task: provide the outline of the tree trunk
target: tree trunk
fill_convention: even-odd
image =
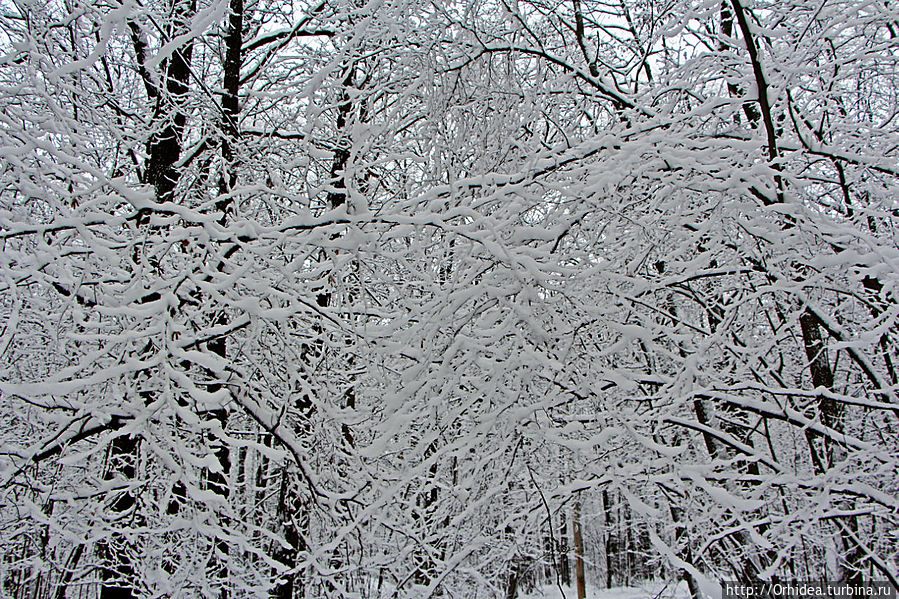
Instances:
[[[612,552],[613,554],[611,529],[612,523],[612,514],[610,498],[607,490],[603,488],[602,495],[604,518],[604,545],[606,576],[606,588],[613,588],[613,581]]]
[[[100,599],[135,599],[133,581],[135,572],[122,535],[114,534],[110,542],[104,544],[101,548],[101,554],[107,564],[101,571],[101,584]],[[118,476],[131,481],[136,473],[135,463],[137,459],[138,441],[135,437],[121,435],[113,439],[108,460],[109,464],[103,480],[113,480]],[[129,490],[120,494],[112,503],[111,508],[118,518],[122,518],[135,506],[135,499]]]
[[[222,136],[221,148],[223,164],[218,193],[223,196],[231,191],[237,179],[234,169],[232,144],[236,143],[239,136],[237,121],[239,114],[239,96],[244,9],[243,0],[230,0],[227,32],[225,38],[225,57],[223,70],[222,117]],[[220,468],[215,472],[204,469],[204,478],[209,489],[224,499],[228,498],[230,494],[228,479],[231,467],[230,450],[224,442],[209,434],[209,442]],[[227,542],[219,539],[213,552],[210,565],[213,571],[217,570],[222,584],[221,599],[226,599],[228,595],[226,558],[229,550]],[[227,344],[225,336],[207,342],[207,350],[222,360],[227,360]],[[223,226],[227,224],[228,214],[233,198],[219,198],[216,207],[221,213],[219,221]],[[224,406],[211,411],[208,418],[217,421],[223,431],[227,426],[228,412]],[[221,383],[213,383],[207,386],[210,393],[216,393],[222,389]],[[227,325],[227,318],[224,313],[217,316],[218,325]],[[220,273],[224,265],[220,264],[217,269]]]
[[[680,509],[676,507],[673,503],[669,501],[669,510],[672,520],[675,525],[675,540],[680,541],[687,532],[681,521],[682,519]],[[692,599],[702,599],[702,595],[698,583],[693,575],[685,569],[680,572],[681,579],[686,580],[690,594]],[[684,562],[688,563],[692,563],[692,553],[689,540],[688,538],[684,545],[681,556]]]
[[[586,599],[586,586],[584,562],[584,548],[581,523],[581,502],[579,496],[575,500],[573,511],[573,537],[575,553],[576,577],[577,595],[578,599]]]
[[[293,599],[295,592],[303,592],[302,579],[295,570],[299,553],[304,550],[305,546],[301,532],[301,526],[304,530],[308,525],[308,515],[298,491],[292,485],[292,479],[289,475],[289,469],[282,469],[277,513],[279,517],[287,547],[279,546],[273,553],[274,559],[284,565],[288,570],[281,584],[276,586],[272,594],[273,599]]]
[[[823,341],[817,318],[806,307],[799,319],[805,351],[809,361],[809,369],[813,386],[833,391],[834,381],[833,371],[829,363],[827,349]],[[862,565],[866,558],[864,551],[837,527],[835,534],[842,552],[840,568],[840,579],[851,584],[859,584],[863,582]],[[843,405],[830,398],[822,396],[818,402],[818,406],[821,422],[826,426],[840,433],[844,431],[843,418]],[[809,442],[813,462],[818,464],[818,468],[830,468],[844,457],[844,451],[829,438],[824,438],[824,460],[816,459],[814,441],[810,437]],[[846,526],[850,532],[855,533],[858,529],[857,517],[851,516],[846,519]]]
[[[193,44],[191,40],[173,52],[166,65],[165,87],[166,91],[165,97],[158,96],[154,119],[157,123],[166,123],[160,132],[151,138],[148,145],[147,182],[154,187],[157,203],[173,201],[173,194],[179,175],[175,167],[181,153],[183,132],[187,117],[182,108],[189,88],[190,66]],[[113,536],[113,547],[108,545],[101,549],[108,563],[101,573],[101,583],[100,599],[131,599],[136,596],[133,584],[135,570],[123,540]],[[135,465],[139,446],[138,437],[120,436],[113,440],[110,452],[110,466],[104,476],[104,480],[113,480],[117,475],[131,481],[136,474]],[[189,29],[189,21],[195,11],[195,0],[174,0],[172,32],[178,36]],[[111,507],[121,517],[135,505],[135,499],[130,492],[124,492],[116,499]],[[136,38],[135,49],[138,62],[143,63],[142,41]],[[141,264],[142,259],[138,245],[132,258],[135,265]],[[149,222],[149,213],[143,212],[138,220],[138,224],[145,225]]]
[[[570,566],[568,556],[568,534],[567,530],[568,526],[567,519],[564,512],[560,512],[560,518],[559,541],[558,560],[559,558],[558,568],[559,576],[561,583],[564,587],[570,587],[571,583],[571,577]]]

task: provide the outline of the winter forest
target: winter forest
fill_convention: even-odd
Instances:
[[[720,581],[820,579],[899,583],[899,9],[890,0],[0,0],[0,596],[14,599],[273,598],[517,599],[543,587],[604,588],[663,580],[695,599],[720,597]]]

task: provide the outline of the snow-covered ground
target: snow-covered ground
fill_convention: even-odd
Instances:
[[[635,587],[616,587],[605,589],[598,588],[588,585],[586,595],[588,599],[689,599],[689,590],[684,582],[677,583],[654,582]],[[554,585],[546,585],[528,594],[520,596],[524,599],[577,599],[577,590],[572,587],[563,587],[564,595],[560,592],[559,587]]]

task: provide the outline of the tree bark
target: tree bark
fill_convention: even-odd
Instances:
[[[190,62],[194,43],[190,40],[172,53],[165,66],[165,97],[157,97],[154,123],[165,123],[160,132],[152,136],[148,145],[147,182],[153,186],[157,203],[172,201],[179,174],[175,167],[181,153],[183,132],[187,118],[182,106],[189,90]],[[131,599],[136,596],[134,587],[135,569],[125,548],[117,545],[124,543],[123,539],[114,537],[113,547],[108,545],[101,549],[108,563],[101,573],[100,599]],[[104,477],[106,481],[120,476],[128,480],[134,479],[139,443],[137,437],[121,435],[113,440],[109,456],[110,466]],[[189,21],[196,9],[195,0],[174,0],[172,30],[178,36],[189,29]],[[112,510],[121,518],[135,506],[135,499],[130,492],[124,492],[112,503]],[[135,49],[139,64],[143,69],[144,51],[140,38],[136,36]],[[149,215],[145,210],[137,221],[141,226],[149,223]],[[142,261],[137,247],[133,259],[136,265]]]
[[[832,391],[834,386],[834,374],[829,362],[827,349],[823,341],[818,320],[806,307],[799,319],[805,352],[809,362],[809,370],[814,388],[820,387]],[[840,580],[853,584],[860,584],[863,580],[861,565],[866,559],[865,553],[859,545],[851,540],[838,528],[835,533],[842,550],[845,563],[840,566]],[[840,433],[844,431],[843,416],[843,405],[829,397],[820,396],[818,406],[821,422],[826,426]],[[818,469],[831,468],[837,462],[843,458],[844,450],[829,438],[824,438],[824,460],[818,458],[812,433],[808,433],[813,463],[817,464]],[[846,519],[846,526],[852,534],[858,531],[858,517],[851,516]]]
[[[560,512],[559,542],[558,559],[559,557],[558,570],[561,583],[564,587],[570,587],[571,583],[571,578],[570,565],[568,555],[568,523],[564,512]]]
[[[220,198],[216,205],[221,214],[219,221],[223,226],[227,223],[229,210],[234,199],[228,195],[235,185],[237,178],[233,162],[234,157],[232,145],[237,142],[239,135],[237,120],[239,116],[239,99],[244,7],[243,0],[230,0],[227,32],[225,38],[225,58],[223,70],[222,117],[222,135],[221,148],[223,164],[219,187]],[[229,446],[209,434],[209,441],[219,466],[216,472],[204,468],[203,476],[209,489],[224,499],[230,496],[228,481],[231,466]],[[228,552],[228,544],[223,540],[217,540],[210,567],[218,572],[222,582],[221,599],[227,599],[227,568],[223,564]],[[220,337],[207,343],[207,350],[222,360],[227,360],[227,337]],[[210,411],[209,419],[217,421],[223,431],[227,426],[228,410],[224,406]],[[222,383],[216,382],[208,386],[209,393],[216,393],[222,389]],[[217,324],[224,325],[228,322],[226,315],[222,313],[217,316]],[[224,265],[220,264],[217,270],[221,271]]]
[[[573,519],[573,537],[575,553],[576,579],[577,595],[578,599],[586,599],[586,586],[584,560],[584,547],[581,523],[581,502],[580,497],[576,497],[574,503],[572,519]]]
[[[613,578],[612,555],[613,551],[611,530],[612,522],[612,518],[611,501],[607,490],[603,488],[602,497],[604,517],[604,545],[606,576],[606,588],[612,588],[613,584]]]
[[[107,564],[101,572],[101,586],[100,599],[137,599],[133,585],[135,571],[126,547],[124,538],[118,534],[114,534],[110,543],[105,543],[101,548],[101,554]],[[109,465],[103,480],[113,480],[119,476],[127,480],[132,480],[136,473],[135,463],[137,459],[138,441],[135,437],[123,435],[115,438],[111,445],[108,461]],[[131,491],[124,491],[112,502],[111,509],[121,520],[135,505],[135,499]]]

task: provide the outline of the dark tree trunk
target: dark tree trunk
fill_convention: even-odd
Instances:
[[[290,572],[274,590],[273,595],[274,599],[291,599],[301,586],[299,575],[295,570],[298,562],[298,556],[305,548],[301,528],[307,528],[308,514],[297,489],[283,479],[279,504],[283,535],[288,547],[278,547],[274,552],[274,558],[285,566]],[[332,158],[330,171],[331,189],[327,195],[328,206],[332,209],[345,205],[347,200],[345,171],[350,154],[347,146],[346,131],[353,107],[346,87],[352,85],[354,69],[350,64],[342,82],[344,90],[341,94],[341,100],[337,107],[336,127],[339,133],[339,141]],[[301,438],[306,435],[305,424],[316,411],[310,397],[304,396],[296,402],[301,423],[297,424],[297,433]],[[303,353],[303,360],[309,362],[324,351],[324,327],[315,324],[314,331],[319,338],[314,347],[307,347]],[[319,307],[328,308],[334,303],[331,289],[324,288],[317,293],[316,302]],[[355,408],[355,388],[350,384],[344,395],[345,408]],[[340,426],[348,448],[354,445],[353,433],[347,424]]]
[[[133,588],[134,570],[124,539],[121,535],[113,535],[112,539],[101,547],[101,553],[106,565],[101,572],[102,585],[99,599],[134,599],[136,595]],[[137,438],[129,436],[119,436],[113,440],[108,458],[109,464],[103,480],[113,480],[119,476],[127,480],[133,479],[136,473],[135,463],[137,458],[138,444]],[[135,499],[129,490],[118,495],[110,507],[119,518],[125,518],[127,514],[135,505]]]
[[[222,147],[223,169],[219,185],[219,192],[223,196],[231,191],[236,182],[233,145],[239,137],[239,126],[238,128],[240,76],[242,64],[243,17],[244,8],[243,0],[230,0],[228,26],[225,42],[225,58],[223,67],[222,122]],[[231,199],[223,197],[216,206],[222,213],[223,222],[226,217]]]
[[[573,537],[575,553],[577,595],[578,599],[586,599],[586,586],[584,562],[584,548],[581,523],[581,507],[580,498],[576,496],[573,511]]]
[[[559,546],[558,555],[559,562],[558,567],[559,577],[563,586],[570,587],[571,583],[571,575],[568,554],[569,549],[567,528],[568,526],[567,519],[564,512],[560,512]]]
[[[283,582],[275,587],[272,595],[273,599],[293,599],[296,592],[302,594],[302,579],[295,570],[297,565],[298,554],[306,548],[301,533],[301,528],[305,529],[308,525],[307,518],[307,512],[297,491],[292,485],[288,470],[284,468],[282,472],[279,495],[278,512],[287,547],[279,546],[274,552],[273,557],[287,568],[288,572],[283,578]]]
[[[524,561],[519,555],[513,558],[506,586],[505,599],[518,599],[521,577],[524,569]]]
[[[152,137],[149,144],[149,156],[147,168],[147,181],[154,186],[157,202],[174,201],[174,189],[177,184],[180,174],[175,167],[182,150],[182,140],[187,117],[183,109],[190,83],[190,65],[193,48],[192,39],[173,52],[167,62],[165,85],[166,95],[158,99],[155,123],[164,123],[160,132]],[[173,35],[180,35],[189,29],[189,21],[196,10],[196,0],[175,0],[173,11]]]
[[[429,476],[424,485],[432,485],[418,495],[417,502],[420,516],[415,519],[421,520],[423,535],[429,535],[436,522],[435,512],[438,499],[438,491],[436,483],[438,468],[436,460],[428,469]],[[417,566],[413,579],[416,584],[424,586],[428,585],[436,574],[437,566],[431,554],[424,552],[417,552],[416,558]],[[426,448],[424,456],[427,461],[437,450],[437,439]]]
[[[805,352],[809,362],[809,370],[814,387],[833,391],[834,375],[828,359],[827,349],[823,341],[817,317],[807,307],[799,318]],[[839,530],[837,534],[843,555],[844,562],[841,566],[841,580],[858,585],[863,582],[862,567],[866,557],[864,550],[846,534]],[[831,398],[822,396],[818,399],[818,409],[821,421],[824,425],[840,433],[844,431],[843,418],[843,405]],[[830,468],[840,459],[842,451],[828,438],[824,439],[824,459],[816,458],[817,452],[812,434],[808,440],[813,461],[819,469]],[[845,524],[850,533],[858,532],[858,520],[854,515],[846,519]]]
[[[669,510],[672,520],[675,525],[675,539],[680,542],[686,534],[686,530],[682,523],[681,510],[669,501]],[[690,572],[685,569],[680,571],[680,577],[686,581],[692,599],[702,599],[703,596],[696,579]],[[684,539],[684,547],[680,555],[685,563],[692,564],[692,552],[689,539]]]
[[[239,136],[237,120],[239,116],[239,95],[244,11],[243,0],[230,0],[228,23],[225,39],[225,59],[223,68],[222,121],[222,136],[221,147],[223,163],[218,192],[224,197],[231,191],[237,180],[232,143],[236,143]],[[224,498],[229,498],[228,478],[231,467],[231,458],[228,445],[210,435],[209,441],[213,448],[219,467],[218,471],[204,470],[204,478],[209,489]],[[222,583],[221,599],[225,599],[228,595],[226,588],[227,568],[221,564],[228,553],[228,544],[223,540],[217,540],[210,567],[213,571],[217,571]],[[221,359],[227,359],[227,344],[225,336],[207,343],[207,350]],[[223,197],[216,203],[216,207],[221,213],[219,220],[223,225],[227,223],[229,209],[233,198]],[[208,420],[216,420],[224,431],[227,424],[228,411],[223,407],[213,410],[208,416]],[[208,385],[209,392],[216,393],[222,389],[220,382]],[[217,317],[220,325],[226,324],[226,316],[222,314]]]
[[[607,490],[603,488],[602,495],[604,518],[604,545],[606,576],[606,588],[612,588],[613,584],[613,577],[612,556],[613,552],[611,531],[612,521],[612,512],[609,494]]]
[[[181,154],[183,133],[187,117],[182,107],[189,89],[190,65],[193,43],[189,41],[174,52],[165,64],[165,97],[150,92],[152,88],[148,75],[143,79],[148,85],[148,93],[157,99],[154,121],[160,124],[165,123],[160,131],[149,140],[146,181],[154,187],[157,203],[173,201],[173,194],[179,175],[175,166]],[[135,570],[122,537],[113,536],[112,542],[101,548],[107,563],[101,573],[100,599],[131,599],[136,596],[134,586]],[[119,436],[113,440],[110,452],[110,464],[104,478],[109,481],[119,476],[129,480],[134,478],[139,443],[136,437]],[[196,9],[195,0],[174,0],[172,32],[178,36],[189,29],[189,22]],[[124,492],[114,501],[111,508],[122,519],[135,505],[135,499],[130,492]],[[146,70],[144,63],[146,49],[139,35],[134,35],[133,40],[139,68]],[[148,225],[150,215],[145,212],[140,217],[139,224]],[[136,264],[142,260],[137,248],[133,257]]]

